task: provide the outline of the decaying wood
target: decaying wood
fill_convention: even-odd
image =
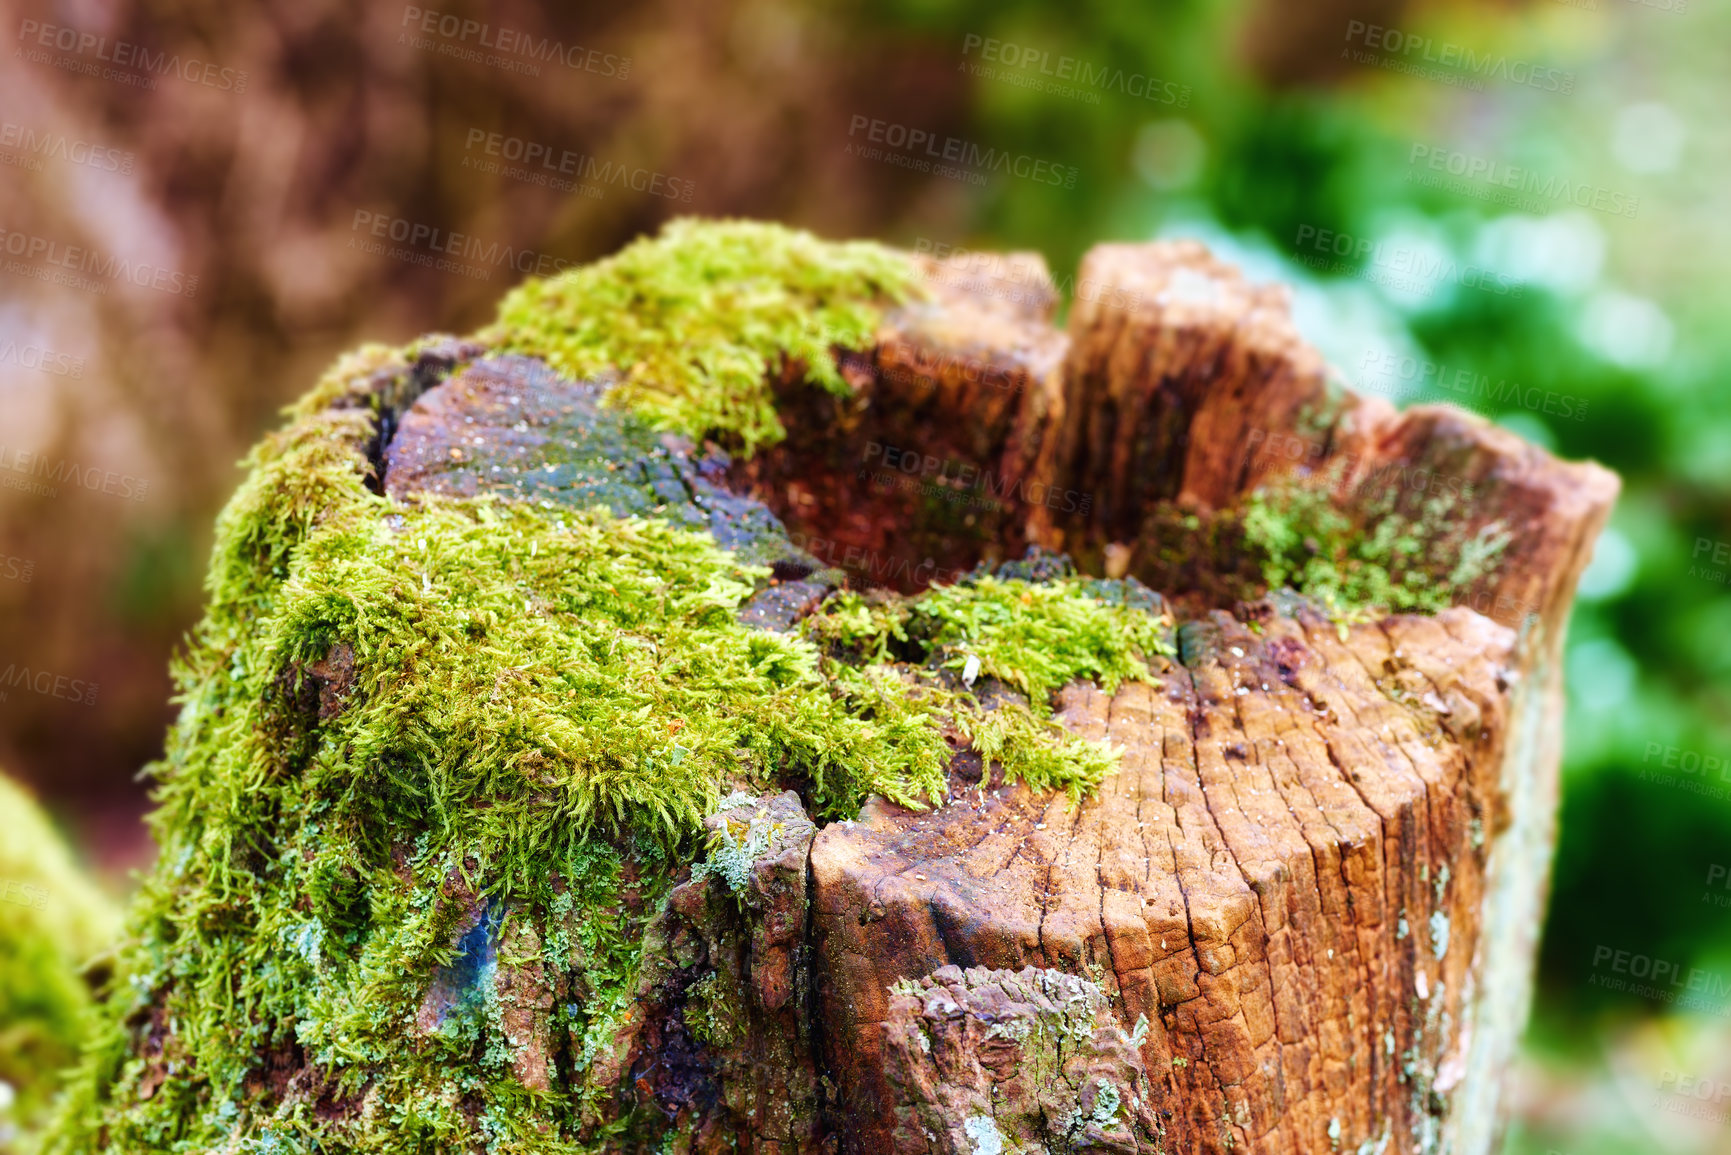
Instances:
[[[957,764],[947,805],[920,813],[873,801],[857,820],[812,829],[794,794],[774,800],[779,834],[739,902],[712,876],[681,886],[651,942],[632,1031],[616,1050],[614,1074],[691,1124],[697,1150],[719,1149],[730,1133],[758,1151],[822,1150],[828,1136],[846,1151],[1489,1152],[1497,1133],[1499,1080],[1524,1018],[1553,834],[1560,732],[1559,649],[1575,584],[1616,493],[1615,478],[1592,464],[1565,464],[1484,422],[1444,407],[1393,408],[1341,390],[1295,330],[1280,290],[1253,286],[1194,244],[1102,245],[1085,260],[1067,331],[1052,327],[1056,296],[1035,257],[1015,257],[992,269],[927,262],[935,299],[893,312],[869,353],[843,355],[848,399],[807,388],[796,364],[777,382],[788,444],[737,463],[672,438],[632,451],[657,502],[737,543],[776,516],[805,553],[778,561],[783,591],[753,609],[764,628],[787,628],[834,584],[836,568],[902,590],[1035,545],[1070,554],[1085,570],[1135,576],[1169,596],[1183,646],[1153,684],[1067,687],[1057,706],[1065,726],[1124,747],[1123,768],[1080,806]],[[1251,589],[1255,577],[1159,547],[1175,518],[1217,511],[1278,478],[1331,490],[1347,508],[1375,496],[1416,517],[1439,477],[1472,492],[1454,515],[1516,531],[1494,572],[1453,609],[1339,627],[1301,600]],[[606,475],[555,476],[543,453],[575,405],[594,417],[596,394],[553,383],[541,367],[502,359],[467,366],[412,405],[383,452],[387,492],[582,489],[617,498]],[[683,1018],[698,976],[721,970],[748,996],[734,1020],[698,1041]],[[471,468],[471,445],[486,443],[492,465]],[[941,468],[892,469],[907,453]],[[754,1071],[792,1072],[769,1086]]]

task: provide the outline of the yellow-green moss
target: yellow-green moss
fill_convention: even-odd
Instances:
[[[538,356],[573,378],[619,373],[609,396],[666,428],[697,439],[722,433],[749,451],[785,437],[765,376],[784,359],[802,364],[810,381],[840,394],[848,390],[831,357],[835,348],[858,349],[868,344],[885,306],[920,294],[920,283],[907,257],[871,242],[825,242],[805,232],[757,222],[680,220],[668,223],[657,237],[636,242],[613,256],[545,281],[531,281],[505,297],[497,324],[481,338],[506,350]]]
[[[110,945],[119,923],[119,910],[77,865],[66,845],[27,792],[0,773],[0,921],[0,1079],[11,1089],[0,1093],[12,1102],[0,1112],[0,1150],[10,1149],[16,1135],[40,1126],[62,1070],[74,1062],[90,1026],[91,996],[79,970]]]
[[[1507,530],[1495,523],[1467,531],[1467,523],[1459,516],[1461,501],[1452,492],[1427,496],[1415,517],[1398,511],[1392,492],[1370,498],[1349,515],[1321,488],[1293,485],[1258,489],[1246,499],[1241,510],[1244,546],[1259,565],[1268,589],[1291,588],[1312,597],[1342,618],[1363,619],[1382,611],[1436,613],[1452,605],[1491,569],[1510,539]]]
[[[954,739],[1038,787],[1084,790],[1112,768],[1113,751],[1066,735],[1049,719],[1049,693],[1071,679],[1147,677],[1144,658],[1162,650],[1164,623],[1105,595],[1107,583],[982,579],[893,609],[845,599],[792,634],[746,628],[737,610],[770,576],[702,533],[650,518],[491,498],[385,497],[368,488],[375,423],[410,372],[414,348],[398,353],[372,347],[346,358],[249,458],[250,475],[219,518],[203,619],[174,668],[180,712],[161,764],[154,830],[163,854],[135,904],[100,1029],[47,1145],[48,1152],[427,1151],[563,1152],[596,1149],[610,1133],[658,1136],[654,1111],[611,1114],[607,1066],[641,960],[646,927],[679,874],[702,853],[701,818],[731,786],[802,787],[819,815],[851,815],[871,792],[917,806],[942,797]],[[781,349],[836,388],[830,347],[865,341],[878,299],[897,292],[898,258],[759,226],[681,224],[587,273],[517,291],[487,342],[546,357],[569,374],[624,370],[617,399],[687,432],[731,432],[748,447],[778,434],[762,374]],[[526,1090],[512,1070],[501,1008],[483,982],[430,1032],[417,1028],[434,976],[491,974],[495,938],[570,980],[551,1022],[571,1055],[550,1093]],[[974,655],[982,672],[1027,696],[988,712],[953,671]]]
[[[837,596],[805,623],[806,632],[861,658],[867,671],[897,659],[944,670],[956,676],[993,679],[1019,692],[1028,704],[1000,699],[990,711],[980,709],[966,689],[946,695],[950,720],[987,761],[1000,760],[1008,780],[1020,779],[1041,790],[1066,789],[1079,796],[1117,766],[1115,750],[1073,738],[1049,720],[1051,695],[1076,678],[1094,679],[1109,693],[1125,680],[1152,680],[1147,658],[1174,655],[1170,620],[1120,596],[1119,584],[1065,574],[1041,582],[981,574],[955,585],[935,587],[913,599],[887,599],[847,591]]]

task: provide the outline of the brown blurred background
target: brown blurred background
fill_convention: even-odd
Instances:
[[[869,33],[843,12],[823,14],[786,3],[664,2],[627,12],[514,4],[432,10],[385,2],[366,8],[301,0],[253,4],[69,3],[0,6],[8,48],[0,76],[4,125],[40,167],[0,167],[0,229],[174,272],[198,281],[190,295],[110,280],[103,294],[32,279],[53,266],[54,249],[0,279],[4,339],[62,354],[53,373],[0,361],[0,446],[146,481],[142,501],[63,483],[56,497],[0,491],[1,552],[33,563],[29,581],[0,582],[0,661],[99,684],[95,706],[13,688],[0,703],[0,762],[35,785],[64,813],[91,827],[91,845],[112,865],[146,858],[135,824],[144,793],[132,774],[157,753],[169,720],[168,652],[196,616],[211,519],[239,477],[234,463],[336,354],[357,342],[479,326],[519,274],[511,263],[483,265],[489,279],[450,274],[360,251],[356,212],[394,217],[563,261],[592,260],[679,213],[744,215],[796,222],[830,235],[880,235],[892,221],[917,221],[931,236],[956,237],[970,209],[953,188],[920,189],[891,168],[856,166],[840,149],[853,110],[953,131],[967,114],[968,86],[947,54],[906,35]],[[460,40],[420,31],[429,10],[556,40],[581,67],[528,56],[539,76],[461,60],[403,42],[404,36],[474,48],[482,32]],[[72,72],[67,65],[129,61],[122,42],[221,66],[212,83],[121,66],[128,77],[156,75],[153,89]],[[535,144],[557,159],[572,153],[577,194],[482,170]],[[65,27],[107,42],[64,53]],[[74,163],[92,145],[114,151],[98,163]]]

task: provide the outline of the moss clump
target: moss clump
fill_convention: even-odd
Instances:
[[[46,1146],[49,1152],[428,1151],[571,1152],[660,1140],[665,1117],[619,1097],[647,931],[675,883],[702,854],[702,819],[730,787],[801,788],[820,815],[850,816],[870,793],[918,806],[943,797],[956,744],[967,742],[1030,784],[1081,791],[1111,769],[1110,749],[1064,735],[1050,719],[1049,693],[1073,677],[1140,678],[1163,643],[1152,618],[1082,581],[981,580],[896,610],[845,600],[792,633],[747,628],[738,611],[771,577],[707,533],[654,517],[491,496],[390,498],[368,488],[378,430],[412,395],[421,352],[368,349],[346,358],[249,458],[250,475],[218,520],[205,615],[174,669],[181,711],[157,774],[159,865],[142,886],[95,1041]],[[749,446],[777,435],[763,373],[783,351],[835,388],[831,346],[866,340],[878,297],[896,290],[898,258],[758,226],[682,224],[587,273],[518,291],[486,342],[547,357],[569,374],[624,369],[614,400],[688,431],[730,431]],[[1028,700],[990,711],[952,671],[965,653]]]
[[[909,718],[862,719],[829,689],[815,648],[798,637],[747,629],[736,612],[768,570],[742,565],[709,537],[652,520],[479,501],[428,498],[400,513],[398,525],[365,524],[310,539],[290,575],[268,665],[277,670],[316,662],[338,644],[353,648],[358,674],[353,705],[329,730],[348,759],[366,767],[388,756],[453,780],[436,788],[440,807],[529,788],[536,794],[529,815],[498,806],[472,819],[535,855],[542,831],[630,825],[670,844],[697,827],[727,780],[767,778],[793,762],[810,768],[827,802],[861,790],[911,796],[924,769],[923,750],[892,740]]]
[[[941,795],[950,748],[940,726],[968,695],[919,686],[891,660],[852,664],[825,656],[811,638],[747,629],[736,610],[767,572],[742,565],[708,537],[656,521],[457,498],[398,504],[364,490],[358,457],[329,474],[342,453],[304,428],[274,441],[224,520],[210,614],[180,671],[184,710],[165,765],[156,829],[166,863],[146,885],[109,1031],[94,1054],[78,1111],[106,1121],[112,1150],[200,1150],[236,1137],[332,1135],[311,1098],[297,1103],[273,1095],[260,1074],[283,1055],[319,1069],[323,1097],[372,1097],[340,1131],[356,1150],[412,1150],[414,1142],[455,1143],[469,1123],[455,1103],[475,1094],[499,1113],[498,1134],[534,1148],[534,1120],[552,1117],[575,1135],[583,1118],[538,1104],[516,1085],[484,992],[422,1048],[403,1053],[432,976],[459,964],[450,947],[466,908],[453,894],[544,926],[588,928],[592,942],[543,935],[548,970],[582,969],[587,994],[557,1016],[574,1043],[573,1088],[616,1027],[635,966],[643,919],[606,920],[630,871],[645,910],[660,899],[727,781],[810,780],[820,811],[849,814],[872,791],[915,805]],[[1111,765],[1104,748],[990,714],[970,732],[1014,774],[1080,789]],[[334,650],[353,663],[342,712],[321,721],[307,714],[305,685]],[[137,1022],[154,1007],[176,1026],[156,1059],[142,1058]],[[1071,647],[1077,669],[1122,665],[1114,656]],[[1042,686],[1056,668],[1049,659],[1023,684]],[[395,1111],[409,1109],[421,1128],[405,1130]],[[968,618],[966,597],[949,612]]]
[[[41,1125],[61,1070],[73,1064],[90,1025],[91,996],[79,969],[108,947],[119,924],[119,911],[77,866],[64,842],[26,791],[0,773],[0,888],[0,1084],[0,1149],[9,1149],[16,1137]]]
[[[913,599],[887,599],[851,592],[839,594],[805,623],[805,630],[858,661],[858,677],[908,662],[949,673],[962,688],[942,691],[950,721],[987,761],[1000,761],[1007,779],[1021,779],[1037,790],[1065,789],[1078,796],[1116,767],[1116,752],[1102,745],[1075,739],[1049,720],[1051,695],[1070,681],[1089,677],[1111,693],[1123,680],[1152,680],[1148,658],[1175,655],[1170,620],[1123,596],[1118,584],[1068,574],[1043,581],[978,573],[958,585],[935,587]],[[988,711],[969,690],[980,676],[1016,690],[1023,700],[997,697]]]
[[[1369,620],[1385,612],[1437,613],[1453,605],[1483,603],[1484,582],[1495,578],[1511,535],[1502,521],[1487,521],[1473,510],[1476,485],[1432,468],[1395,463],[1383,465],[1353,485],[1347,482],[1344,463],[1335,463],[1319,475],[1273,481],[1216,509],[1194,509],[1169,501],[1153,502],[1143,513],[1135,537],[1134,570],[1143,581],[1170,593],[1182,616],[1249,603],[1283,587],[1305,595],[1342,622]],[[1086,562],[1105,564],[1101,546],[1084,544],[1076,551]]]
[[[1427,496],[1415,517],[1398,510],[1391,492],[1368,499],[1350,515],[1318,489],[1287,486],[1258,489],[1245,501],[1241,513],[1245,547],[1258,559],[1268,589],[1289,587],[1316,599],[1342,618],[1366,618],[1379,610],[1436,613],[1456,603],[1474,584],[1490,572],[1511,537],[1499,524],[1484,525],[1468,535],[1454,517],[1459,501],[1452,493]]]
[[[926,636],[934,646],[978,649],[988,673],[1022,689],[1043,716],[1052,690],[1077,677],[1147,677],[1136,651],[1162,645],[1147,614],[1094,601],[1080,582],[1051,587],[993,580],[934,592],[919,600],[899,626],[888,616],[851,636],[876,642],[862,663],[826,656],[813,639],[828,640],[830,614],[809,621],[797,635],[754,630],[740,623],[738,610],[770,570],[744,564],[709,537],[655,520],[488,501],[426,497],[393,513],[385,499],[355,495],[374,518],[331,517],[298,551],[264,640],[263,671],[305,669],[341,645],[353,653],[356,672],[350,708],[323,729],[322,745],[342,758],[327,768],[344,776],[395,761],[430,779],[397,798],[401,774],[365,782],[373,809],[362,824],[388,827],[405,812],[444,811],[521,794],[523,813],[497,802],[468,820],[489,845],[519,847],[532,873],[557,831],[631,830],[671,847],[695,830],[730,781],[766,787],[790,772],[808,777],[821,814],[850,814],[870,792],[914,806],[941,797],[949,748],[940,731],[947,712],[969,707],[971,695],[920,683],[884,652],[888,634]],[[1060,757],[1043,787],[1070,786],[1100,766],[1090,743],[1064,743],[1076,772]]]
[[[807,233],[754,222],[710,222],[682,219],[608,258],[549,280],[529,282],[505,297],[497,324],[482,338],[507,350],[537,356],[575,379],[619,372],[610,397],[665,428],[697,439],[723,432],[749,451],[785,437],[766,377],[783,359],[800,364],[811,381],[841,395],[848,390],[833,361],[832,350],[867,346],[884,306],[918,295],[920,282],[907,258],[873,243],[825,243]]]

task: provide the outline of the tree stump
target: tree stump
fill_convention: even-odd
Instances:
[[[753,226],[682,224],[574,277],[518,291],[490,330],[346,359],[264,448],[219,529],[209,614],[179,674],[187,704],[163,768],[162,861],[139,903],[100,1039],[65,1104],[49,1150],[263,1149],[269,1141],[358,1150],[1412,1152],[1488,1153],[1499,1134],[1499,1082],[1525,1018],[1553,835],[1560,736],[1560,648],[1575,584],[1616,493],[1616,480],[1445,406],[1396,411],[1340,389],[1293,328],[1281,290],[1251,286],[1195,244],[1102,245],[1086,258],[1066,330],[1038,257],[942,262]]]

